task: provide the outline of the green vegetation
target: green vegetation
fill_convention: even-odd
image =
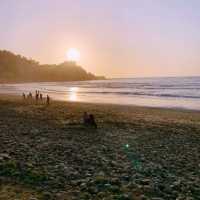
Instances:
[[[28,59],[20,55],[16,55],[8,51],[2,50],[4,51],[0,51],[0,82],[23,82],[46,81],[74,81],[89,80],[104,79],[104,77],[99,77],[87,72],[81,67],[76,65],[76,63],[72,62],[65,62],[58,65],[54,64],[55,65],[41,65],[37,62],[31,59]]]

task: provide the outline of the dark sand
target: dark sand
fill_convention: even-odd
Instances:
[[[60,200],[70,200],[74,199],[87,200],[127,200],[152,199],[156,200],[167,199],[187,200],[200,199],[200,112],[163,109],[158,109],[128,106],[104,105],[77,103],[54,102],[49,106],[21,101],[19,97],[0,96],[0,200],[49,200],[53,199]],[[95,115],[98,125],[98,129],[86,128],[82,125],[82,115],[85,110]]]

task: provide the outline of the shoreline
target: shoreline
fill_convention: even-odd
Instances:
[[[183,95],[184,90],[180,90],[178,89],[174,91],[176,88],[176,84],[182,84],[183,80],[178,81],[175,85],[168,87],[169,80],[164,80],[158,83],[154,80],[150,81],[141,80],[134,82],[134,78],[132,81],[117,82],[113,81],[109,82],[109,81],[98,82],[98,81],[91,82],[83,81],[82,83],[77,81],[68,83],[68,82],[62,83],[54,82],[46,83],[48,82],[40,83],[33,83],[17,85],[17,84],[4,85],[2,84],[0,88],[2,93],[15,93],[19,94],[23,91],[29,92],[30,91],[34,92],[38,88],[42,93],[47,94],[49,93],[50,96],[56,100],[67,101],[81,102],[85,102],[99,104],[99,103],[108,104],[131,106],[135,106],[166,109],[181,110],[200,111],[200,99],[196,98],[198,95],[198,90],[196,94],[192,91],[188,91],[190,87],[188,79],[188,86],[189,88],[185,90],[185,95]],[[146,84],[151,85],[150,90],[144,86]],[[127,84],[133,84],[133,88],[130,89]],[[158,86],[164,84],[163,89]],[[134,88],[138,84],[139,89]],[[120,90],[118,87],[120,82]],[[112,87],[116,88],[112,91]],[[142,82],[146,83],[144,85],[143,86]],[[173,95],[174,92],[178,95]],[[137,96],[137,90],[139,91]],[[124,86],[126,88],[123,90]]]
[[[121,107],[126,109],[127,108],[138,108],[145,109],[162,110],[168,110],[173,111],[184,112],[199,113],[200,115],[200,110],[198,109],[193,109],[178,107],[162,107],[146,106],[130,104],[124,104],[106,103],[96,103],[89,102],[73,101],[65,100],[67,101],[52,99],[53,102],[59,102],[64,104],[65,103],[81,104],[90,105],[90,104],[93,105],[106,106]],[[6,94],[0,93],[0,101],[3,97],[4,100],[11,100],[18,99],[18,100],[22,99],[22,96],[18,94]]]

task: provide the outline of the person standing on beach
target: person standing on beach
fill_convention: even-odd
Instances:
[[[47,95],[46,102],[47,105],[51,104],[50,103],[50,99],[49,95]]]
[[[41,92],[40,94],[40,100],[42,101],[43,100],[43,96]]]
[[[29,98],[32,99],[33,97],[31,92],[29,92]]]
[[[39,91],[36,90],[35,99],[36,99],[36,103],[38,103],[39,97]]]
[[[31,92],[29,92],[29,94],[27,96],[28,102],[32,102],[32,99],[33,97]]]

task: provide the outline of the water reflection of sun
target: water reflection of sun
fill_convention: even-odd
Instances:
[[[70,101],[76,101],[79,99],[77,97],[78,87],[70,87],[69,90],[69,96],[68,97]]]

